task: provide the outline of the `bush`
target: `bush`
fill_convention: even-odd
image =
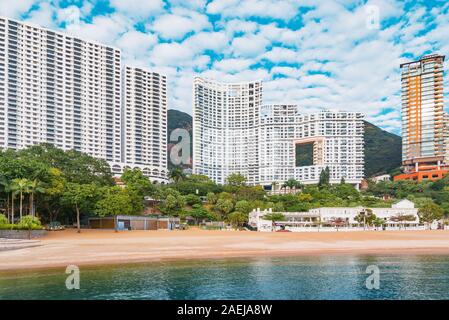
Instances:
[[[7,217],[3,214],[0,214],[0,228],[2,228],[4,226],[9,224]]]
[[[14,229],[21,230],[41,230],[42,228],[41,222],[40,222],[39,218],[31,216],[32,215],[28,215],[23,217],[22,218],[19,222],[15,227]]]

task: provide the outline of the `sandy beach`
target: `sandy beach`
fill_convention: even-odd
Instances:
[[[179,259],[220,258],[266,256],[345,254],[449,254],[449,230],[415,231],[387,231],[288,233],[265,233],[245,231],[208,231],[196,229],[183,231],[122,231],[117,233],[107,230],[83,230],[80,235],[74,230],[51,232],[45,237],[34,242],[34,247],[4,251],[0,251],[0,270],[11,270],[62,267],[72,264],[79,265],[95,265],[132,263]]]

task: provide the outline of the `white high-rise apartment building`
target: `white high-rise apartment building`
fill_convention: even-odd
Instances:
[[[136,68],[125,67],[122,72],[121,53],[118,49],[91,41],[82,40],[75,37],[0,16],[0,148],[21,149],[34,144],[47,142],[65,150],[74,149],[108,161],[114,174],[118,175],[126,168],[138,168],[153,181],[166,182],[167,164],[166,146],[167,134],[167,93],[165,76]]]
[[[125,66],[122,75],[122,83],[123,87],[122,94],[123,101],[122,114],[122,155],[121,164],[113,164],[113,171],[118,172],[122,171],[124,166],[129,166],[129,164],[134,164],[130,167],[139,167],[145,175],[150,177],[152,181],[162,181],[166,180],[167,172],[167,81],[166,76],[140,68]]]
[[[314,184],[318,182],[321,171],[329,166],[330,171],[330,183],[339,183],[343,177],[347,183],[359,185],[364,175],[364,129],[363,114],[356,112],[324,111],[313,114],[300,114],[297,105],[263,105],[260,117],[259,148],[259,161],[260,165],[259,178],[259,183],[263,185],[270,185],[273,181],[281,184],[287,180],[293,178],[306,184]]]
[[[274,182],[281,184],[291,178],[307,184],[318,183],[321,171],[329,166],[331,183],[339,183],[343,177],[347,183],[358,185],[362,180],[364,173],[364,144],[363,139],[364,129],[363,114],[355,112],[339,112],[325,111],[312,115],[299,114],[297,105],[272,105],[262,106],[262,82],[254,82],[231,84],[223,84],[208,80],[196,78],[194,83],[193,120],[194,148],[193,169],[194,173],[206,175],[218,183],[225,183],[228,176],[233,173],[242,173],[250,184],[269,186]],[[302,155],[309,155],[308,159],[302,159]],[[299,157],[295,156],[298,147]]]
[[[249,183],[257,184],[258,180],[258,160],[256,156],[258,152],[258,136],[259,116],[262,99],[262,83],[258,81],[243,83],[225,84],[197,77],[194,81],[193,105],[193,172],[206,175],[218,183],[224,184],[228,176],[233,173],[238,172],[246,176]]]
[[[86,41],[61,33],[6,18],[0,17],[0,147],[20,149],[33,144],[47,142],[63,149],[74,149],[108,161],[120,161],[120,125],[121,99],[120,95],[121,77],[121,58],[120,51],[111,47],[90,41]]]

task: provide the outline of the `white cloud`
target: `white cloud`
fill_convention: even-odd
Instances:
[[[161,38],[168,39],[178,40],[183,38],[187,34],[191,32],[198,32],[211,27],[211,25],[208,20],[207,16],[192,11],[180,10],[176,10],[176,13],[163,15],[157,18],[154,22],[150,28],[156,32],[160,34]]]
[[[125,0],[127,1],[121,0],[110,0],[110,5],[118,11],[122,13],[132,15],[134,18],[139,17],[148,17],[155,14],[160,12],[163,10],[164,4],[162,0]]]
[[[287,49],[287,48],[278,47],[274,47],[269,51],[262,55],[261,54],[261,58],[270,60],[271,61],[276,63],[283,62],[295,63],[299,63],[298,54],[296,50]]]
[[[119,48],[121,48],[124,56],[124,60],[134,60],[132,61],[148,59],[149,51],[158,41],[157,37],[153,34],[140,32],[141,31],[131,30],[122,35],[117,41],[116,44]]]
[[[207,5],[207,11],[211,14],[218,14],[227,17],[238,17],[242,18],[253,17],[267,17],[285,20],[289,20],[298,14],[299,1],[293,0],[285,0],[281,1],[273,0],[247,0],[243,1],[237,0],[215,0]]]
[[[249,57],[253,57],[260,54],[265,51],[266,47],[271,43],[262,36],[258,35],[246,35],[244,36],[235,38],[232,42],[231,48],[235,56]]]
[[[41,26],[53,29],[57,28],[54,17],[56,16],[55,8],[54,6],[50,4],[45,2],[41,2],[36,10],[31,11],[28,15],[26,20]]]
[[[132,22],[124,16],[117,14],[111,14],[113,15],[101,16],[95,16],[91,23],[82,22],[77,24],[68,24],[65,29],[72,34],[88,40],[95,40],[110,45],[114,45],[116,40],[126,31],[132,29]]]
[[[224,50],[229,47],[229,40],[224,32],[201,32],[193,35],[185,40],[183,44],[189,47],[196,52],[201,52],[207,50],[211,50],[217,52]]]
[[[250,59],[236,59],[230,58],[232,59],[227,59],[218,61],[214,63],[213,67],[217,69],[218,70],[225,72],[233,73],[247,69],[254,63],[254,61]]]
[[[1,0],[0,3],[0,15],[1,15],[13,18],[18,18],[23,14],[29,11],[36,0],[21,0],[17,1]]]
[[[400,63],[411,60],[403,56],[418,58],[425,53],[434,52],[449,55],[449,4],[436,5],[431,8],[413,1],[375,0],[361,1],[355,0],[203,0],[110,0],[110,5],[115,11],[92,16],[94,0],[72,1],[62,9],[60,0],[22,0],[12,1],[0,0],[0,14],[30,21],[52,28],[61,28],[82,38],[95,40],[121,48],[124,62],[148,68],[166,74],[168,78],[169,106],[191,113],[191,93],[193,76],[199,75],[227,82],[235,82],[259,79],[264,81],[264,103],[288,102],[297,103],[303,112],[313,111],[324,107],[343,110],[358,110],[366,113],[369,120],[390,130],[400,131]],[[381,30],[367,28],[368,17],[364,4],[378,6],[380,15]],[[444,69],[449,73],[449,62]],[[444,84],[449,87],[449,76]],[[300,13],[300,7],[308,7]],[[385,110],[393,110],[385,114]]]
[[[194,52],[189,48],[178,43],[172,42],[174,43],[161,43],[155,46],[150,56],[150,62],[155,65],[172,66],[183,66],[187,63],[192,60],[194,56]]]

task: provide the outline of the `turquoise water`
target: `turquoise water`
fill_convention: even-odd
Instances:
[[[322,256],[318,257],[268,258],[213,260],[198,260],[186,262],[168,262],[100,267],[81,267],[80,290],[67,290],[65,286],[65,268],[36,272],[0,273],[0,299],[449,299],[449,256]],[[366,268],[370,265],[377,265],[380,271],[379,289],[366,289]]]

